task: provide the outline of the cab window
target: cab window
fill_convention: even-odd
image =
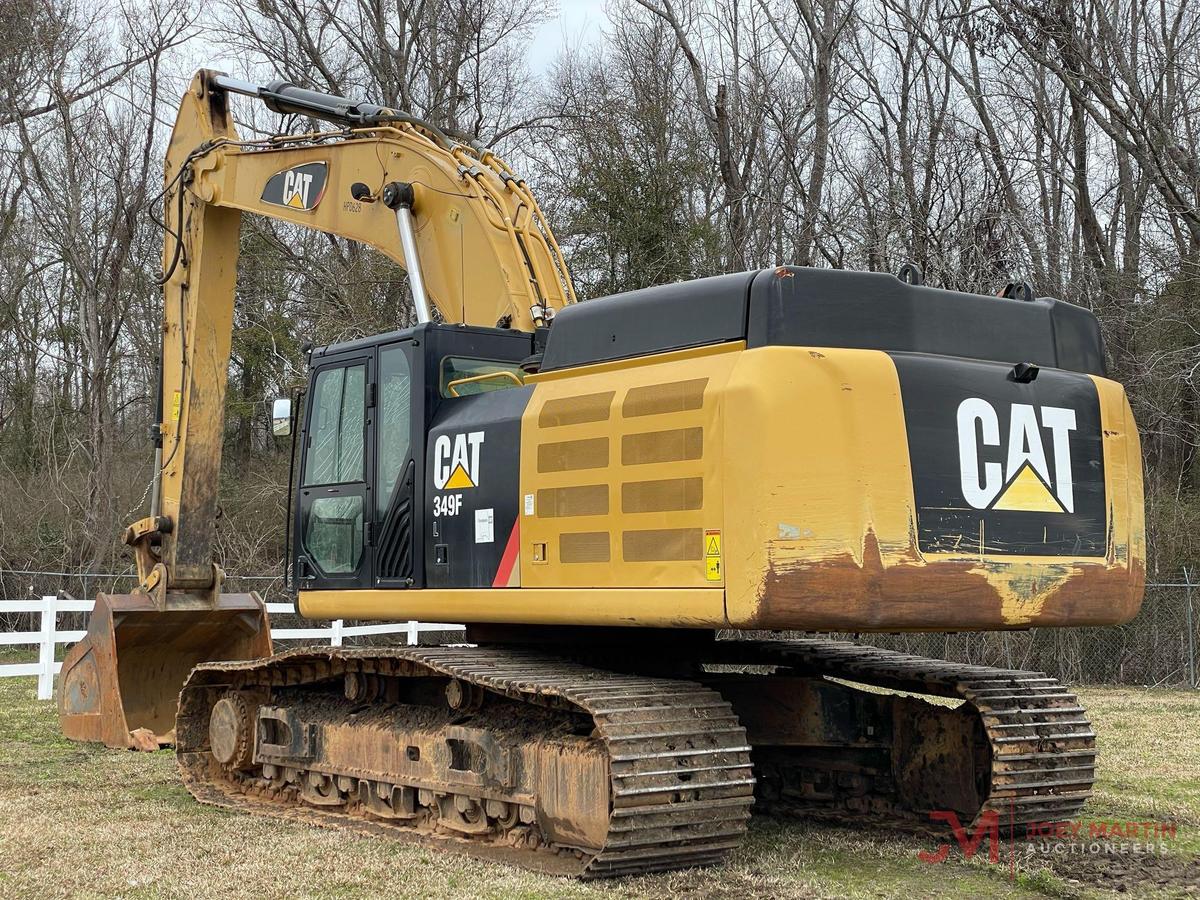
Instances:
[[[377,431],[378,482],[376,491],[378,520],[382,521],[391,503],[411,454],[411,373],[409,363],[403,347],[394,347],[380,351],[379,386],[379,419]]]
[[[355,572],[359,567],[363,552],[364,503],[361,496],[348,495],[316,498],[312,501],[306,517],[305,548],[322,572],[329,575],[348,574]]]
[[[357,365],[352,367],[327,369],[318,374],[314,387],[309,431],[310,441],[306,455],[304,485],[336,484],[362,481],[364,472],[365,392],[365,366]]]
[[[305,551],[321,573],[328,575],[350,575],[360,568],[364,552],[365,491],[366,377],[367,371],[364,363],[318,371],[314,380],[308,424],[308,444],[305,457],[303,486],[322,485],[321,497],[305,491],[306,500],[302,501],[302,540]]]
[[[520,386],[523,382],[521,369],[519,363],[458,357],[444,357],[441,364],[440,393],[443,398],[459,397]],[[451,389],[453,382],[476,377],[480,380],[457,384]],[[495,377],[481,377],[490,375]]]

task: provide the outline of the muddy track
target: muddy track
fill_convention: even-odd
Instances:
[[[177,752],[186,785],[203,802],[326,825],[348,826],[497,859],[550,873],[596,877],[619,876],[716,863],[741,842],[754,800],[755,776],[746,729],[718,680],[708,683],[617,672],[557,658],[533,649],[459,646],[361,649],[307,648],[260,661],[206,664],[194,670],[181,696]],[[971,734],[938,750],[951,763],[943,772],[933,759],[893,747],[893,759],[920,773],[916,783],[937,785],[964,771],[972,802],[959,805],[971,830],[993,814],[1006,834],[1024,823],[1062,822],[1077,815],[1090,793],[1096,757],[1094,734],[1075,696],[1044,674],[948,663],[845,642],[808,640],[718,642],[695,654],[706,662],[771,668],[762,685],[780,677],[841,681],[964,701],[959,717],[969,717]],[[859,794],[846,801],[838,790],[823,806],[809,796],[790,804],[786,792],[763,804],[771,811],[873,824],[930,827],[929,811],[941,807],[909,789],[906,805],[898,801],[895,761],[858,779]],[[231,763],[217,761],[209,728],[215,706],[232,696],[245,719]],[[847,776],[838,752],[805,756],[782,757],[785,773],[797,765],[834,785]],[[895,698],[893,713],[921,733],[942,727],[906,702],[930,711],[929,704]],[[394,754],[362,758],[360,747],[404,749],[424,761],[410,766]],[[281,722],[291,737],[278,746],[262,737],[265,719]],[[470,761],[454,763],[445,753],[447,744],[477,742]],[[768,749],[754,752],[760,776],[775,777]],[[465,705],[446,704],[443,688]]]
[[[203,802],[322,824],[348,825],[507,861],[548,872],[596,877],[627,875],[714,863],[739,844],[748,820],[754,785],[745,733],[727,703],[714,691],[692,682],[617,674],[527,651],[500,648],[434,647],[357,650],[298,650],[259,662],[209,664],[195,669],[181,695],[177,753],[187,788]],[[435,806],[404,821],[381,818],[355,800],[361,773],[337,769],[333,798],[319,806],[301,801],[303,779],[312,775],[303,759],[264,770],[262,765],[234,771],[217,763],[209,749],[209,719],[214,703],[231,692],[296,695],[304,686],[335,683],[349,674],[394,679],[448,678],[517,703],[510,719],[520,718],[522,707],[569,711],[590,716],[591,745],[604,750],[609,783],[603,810],[589,809],[581,812],[608,817],[604,840],[574,845],[529,836],[532,816],[489,817],[476,834],[468,837],[438,819]],[[510,796],[441,781],[407,782],[403,772],[392,772],[387,782],[444,800],[446,794],[475,811]],[[518,807],[524,794],[510,792]]]
[[[802,639],[782,642],[741,641],[717,642],[715,658],[723,662],[784,667],[799,674],[841,679],[881,688],[964,700],[979,716],[990,750],[979,809],[970,827],[994,812],[1004,828],[1067,821],[1078,814],[1091,793],[1096,763],[1095,734],[1077,697],[1056,680],[1042,673],[968,665],[919,657],[853,643],[815,639]]]

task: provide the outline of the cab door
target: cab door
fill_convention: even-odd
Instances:
[[[412,339],[379,346],[377,368],[374,500],[372,512],[375,524],[373,539],[375,585],[396,588],[420,587],[423,583],[423,560],[417,551],[422,541],[422,524],[417,498],[421,484],[424,438],[423,358]]]
[[[372,555],[369,548],[373,505],[367,476],[373,463],[371,448],[374,425],[369,405],[372,370],[372,357],[365,355],[324,365],[313,373],[307,414],[297,516],[297,585],[303,589],[331,589],[369,586],[372,582]]]

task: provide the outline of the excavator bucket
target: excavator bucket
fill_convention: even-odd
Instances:
[[[173,743],[178,696],[191,669],[201,662],[255,659],[271,655],[270,629],[264,604],[257,594],[221,594],[216,604],[202,598],[171,597],[163,610],[147,594],[98,595],[85,638],[71,648],[64,662],[59,685],[58,704],[63,733],[72,740],[103,743],[110,747],[152,750]]]

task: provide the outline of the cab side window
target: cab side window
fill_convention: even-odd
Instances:
[[[319,373],[314,388],[305,473],[304,486],[362,481],[364,472],[365,366],[357,365],[346,368],[328,369]]]
[[[396,347],[380,351],[379,382],[379,419],[377,431],[378,482],[376,492],[378,518],[381,522],[390,505],[411,454],[411,422],[410,413],[411,391],[411,375],[409,363],[403,348]]]
[[[441,364],[440,393],[443,398],[459,397],[520,386],[523,382],[521,367],[518,363],[458,357],[444,357]]]
[[[360,484],[364,480],[365,461],[366,367],[361,365],[328,369],[318,373],[313,390],[303,486]],[[315,564],[326,574],[348,574],[358,570],[363,555],[364,497],[360,489],[353,493],[338,492],[333,495],[314,498],[305,510],[303,539],[305,548]]]

